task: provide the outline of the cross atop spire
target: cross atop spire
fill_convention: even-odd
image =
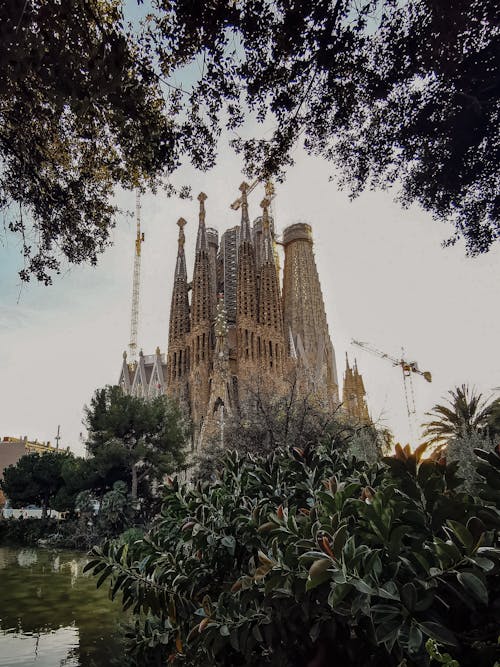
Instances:
[[[207,196],[204,192],[200,192],[197,198],[200,203],[200,221],[201,221],[203,217],[203,223],[205,220],[205,211],[204,202],[206,201],[207,197]]]
[[[274,185],[270,179],[269,178],[266,182],[265,187],[266,198],[270,200],[274,196],[275,192],[275,190]]]
[[[199,218],[199,225],[197,239],[196,250],[197,252],[201,250],[207,251],[208,249],[206,233],[205,218],[206,213],[205,208],[205,200],[207,199],[207,195],[201,191],[197,198],[200,203]]]
[[[242,192],[241,201],[242,214],[241,221],[241,235],[240,242],[251,241],[250,223],[248,211],[248,202],[247,195],[249,187],[247,183],[243,182],[238,189]]]
[[[176,224],[179,226],[179,230],[178,243],[179,250],[184,247],[185,241],[185,236],[183,228],[187,223],[185,219],[181,217],[182,218],[179,218]]]
[[[176,266],[174,279],[181,277],[181,278],[185,280],[187,276],[186,263],[184,250],[185,240],[184,227],[187,223],[185,219],[181,217],[178,219],[177,224],[179,227],[178,246],[178,250]]]

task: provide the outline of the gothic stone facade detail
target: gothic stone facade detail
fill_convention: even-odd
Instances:
[[[194,447],[199,448],[206,439],[223,433],[224,419],[234,411],[245,409],[245,402],[250,401],[252,383],[277,391],[285,387],[288,376],[294,374],[302,391],[315,395],[325,406],[333,409],[340,403],[334,350],[330,337],[319,278],[313,251],[311,226],[302,222],[285,228],[283,236],[284,264],[282,291],[274,224],[269,212],[270,201],[266,198],[261,203],[262,214],[251,225],[247,197],[248,185],[241,186],[241,224],[225,231],[219,240],[217,230],[206,226],[205,193],[199,195],[199,220],[192,283],[188,283],[185,254],[184,218],[179,220],[178,248],[171,303],[167,358],[158,351],[149,357],[140,354],[139,361],[129,365],[124,357],[120,381],[124,391],[145,396],[165,393],[179,400],[192,419]]]
[[[346,368],[344,376],[343,384],[342,405],[345,413],[355,422],[362,424],[370,424],[371,421],[366,400],[366,393],[362,377],[358,370],[357,363],[355,360],[354,366],[351,368],[347,354],[346,355]]]

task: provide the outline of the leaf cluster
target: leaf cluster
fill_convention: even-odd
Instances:
[[[53,0],[32,0],[28,2],[1,2],[0,7],[0,208],[6,215],[6,226],[20,237],[25,264],[20,274],[24,281],[33,276],[46,283],[51,282],[51,275],[60,270],[61,257],[72,263],[88,262],[95,264],[99,253],[107,246],[117,210],[111,199],[116,185],[130,188],[144,184],[155,185],[164,171],[169,172],[177,166],[176,131],[166,113],[162,93],[149,56],[123,22],[121,4],[113,0],[76,0],[70,3]]]
[[[308,450],[281,448],[262,458],[228,453],[218,482],[187,485],[171,479],[166,486],[161,519],[130,554],[126,545],[107,544],[95,550],[87,568],[97,576],[98,587],[109,579],[112,598],[121,593],[124,608],[131,608],[136,618],[133,651],[140,661],[168,659],[169,664],[312,666],[335,664],[359,666],[430,665],[427,639],[433,639],[464,667],[492,663],[500,657],[497,641],[499,613],[495,600],[499,592],[500,552],[498,548],[500,458],[488,459],[478,468],[484,483],[475,496],[461,493],[455,467],[422,458],[422,452],[399,448],[396,456],[372,465],[357,462],[330,444]]]
[[[42,507],[44,514],[49,508],[58,509],[65,509],[68,501],[63,474],[63,469],[73,458],[71,454],[58,452],[29,453],[21,457],[16,465],[8,466],[4,471],[3,478],[0,482],[0,486],[14,507],[21,507],[25,505],[34,504]]]
[[[485,252],[499,236],[499,192],[498,147],[500,110],[498,76],[500,34],[495,1],[487,0],[449,2],[424,0],[317,0],[313,3],[284,0],[214,0],[196,9],[189,0],[157,0],[157,11],[149,27],[151,49],[156,49],[164,77],[172,77],[180,63],[200,71],[191,86],[176,98],[170,113],[183,115],[185,131],[195,137],[205,133],[208,139],[216,136],[222,121],[232,131],[243,127],[247,108],[261,121],[269,117],[275,124],[270,138],[236,136],[233,144],[243,155],[251,175],[282,177],[293,160],[294,148],[300,139],[308,152],[325,158],[340,170],[340,183],[349,187],[354,197],[365,189],[387,188],[397,182],[400,186],[399,198],[404,205],[418,203],[438,220],[454,222],[456,233],[449,243],[462,236],[470,254]]]

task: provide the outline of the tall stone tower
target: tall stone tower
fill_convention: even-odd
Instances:
[[[191,314],[191,327],[189,337],[190,359],[190,391],[191,413],[194,425],[199,428],[202,424],[209,398],[209,381],[212,359],[212,318],[213,288],[211,284],[213,273],[211,269],[209,251],[205,221],[205,204],[206,196],[203,192],[198,195],[199,207],[199,220],[192,285]]]
[[[270,226],[269,214],[268,209],[270,200],[264,199],[261,204],[263,210],[262,221],[262,235],[259,280],[258,300],[259,304],[258,317],[257,357],[260,361],[260,365],[264,373],[277,377],[283,376],[285,361],[285,349],[281,297]]]
[[[346,368],[344,376],[343,389],[342,407],[345,413],[354,421],[366,424],[370,423],[371,421],[366,401],[366,393],[362,377],[358,370],[356,359],[353,368],[350,367],[348,357],[346,352]]]
[[[245,182],[239,188],[242,193],[242,200],[241,207],[242,211],[238,255],[236,313],[236,329],[237,351],[238,379],[244,383],[255,375],[257,359],[256,355],[257,321],[258,311],[255,254],[250,225],[248,210],[247,194],[248,186]]]
[[[266,189],[266,198],[261,202],[262,214],[251,225],[248,208],[248,184],[240,185],[241,224],[225,230],[220,239],[216,230],[206,226],[205,193],[198,195],[199,217],[192,282],[188,282],[185,254],[185,219],[179,218],[178,244],[171,303],[167,356],[158,351],[153,355],[140,355],[138,363],[133,366],[123,359],[120,384],[127,393],[143,396],[155,396],[164,391],[178,400],[193,423],[193,444],[196,449],[215,437],[223,443],[224,423],[228,416],[246,410],[254,388],[263,387],[270,396],[285,390],[289,370],[295,370],[298,379],[297,390],[315,396],[330,409],[338,406],[338,387],[333,347],[330,339],[320,283],[314,257],[311,227],[304,223],[293,224],[284,230],[283,239],[285,259],[282,292],[280,287],[281,275],[276,249],[274,224],[269,213],[271,191]],[[345,410],[359,420],[369,420],[362,377],[355,366],[352,370],[348,364],[344,386]]]
[[[321,396],[332,407],[339,402],[338,385],[334,352],[329,333],[321,288],[313,251],[312,231],[310,225],[305,223],[298,223],[285,228],[283,236],[285,255],[283,293],[283,303],[285,334],[289,342],[291,355],[297,357],[298,364],[303,368],[303,375],[310,391]]]
[[[217,288],[218,281],[217,272],[218,237],[218,233],[216,229],[212,228],[206,228],[209,259],[210,281],[211,299],[211,311],[213,315],[217,307],[217,297],[218,293]]]
[[[184,244],[185,240],[184,228],[186,221],[181,217],[177,223],[179,227],[178,246],[170,313],[168,351],[167,362],[167,393],[175,397],[184,404],[189,402],[188,382],[189,354],[188,338],[190,331],[190,312],[187,275]]]

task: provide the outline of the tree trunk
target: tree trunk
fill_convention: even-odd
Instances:
[[[42,513],[41,517],[42,519],[46,519],[47,518],[48,498],[44,498],[42,502]]]
[[[137,468],[137,464],[135,462],[132,466],[132,484],[131,493],[132,499],[133,501],[137,500],[138,482]]]

